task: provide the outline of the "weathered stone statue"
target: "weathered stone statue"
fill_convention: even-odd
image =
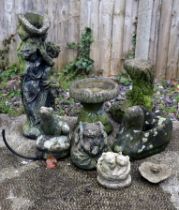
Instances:
[[[43,107],[41,107],[39,113],[40,113],[41,127],[41,134],[37,139],[36,145],[39,150],[52,155],[57,158],[63,158],[70,154],[70,128],[67,122],[63,121],[58,115],[54,113],[53,108]]]
[[[130,173],[131,167],[129,159],[129,156],[123,156],[122,153],[118,153],[108,152],[107,153],[103,153],[101,157],[99,159],[97,165],[97,172],[98,174],[97,179],[99,183],[100,184],[105,187],[113,189],[118,189],[120,188],[129,186],[131,183],[131,177]]]
[[[159,116],[155,116],[154,113],[148,111],[143,107],[138,106],[134,106],[127,109],[123,117],[122,124],[119,130],[117,135],[116,140],[113,146],[113,152],[121,152],[126,155],[128,155],[133,159],[138,159],[146,157],[160,152],[164,150],[168,144],[171,138],[172,132],[172,124],[171,120]]]
[[[71,151],[71,159],[74,164],[80,168],[85,169],[92,169],[96,168],[97,161],[103,152],[107,151],[108,148],[107,143],[107,135],[105,131],[104,132],[104,127],[102,123],[101,122],[91,123],[80,122],[79,126],[76,129],[74,136],[74,141],[72,142]]]
[[[27,114],[27,122],[24,127],[23,130],[24,135],[30,138],[37,138],[41,134],[40,127],[40,120],[39,111],[41,106],[53,107],[54,103],[54,99],[49,81],[48,81],[51,70],[54,63],[52,59],[57,57],[60,51],[59,47],[55,46],[54,44],[49,42],[45,42],[49,25],[48,19],[44,16],[32,13],[27,13],[23,15],[22,14],[18,15],[19,22],[17,30],[22,42],[21,43],[18,49],[18,55],[20,59],[20,65],[24,72],[22,79],[22,99],[26,114]]]

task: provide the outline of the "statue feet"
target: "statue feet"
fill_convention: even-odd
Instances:
[[[38,138],[38,136],[42,135],[41,134],[41,130],[40,128],[36,126],[36,127],[29,124],[31,123],[27,122],[23,125],[23,135],[28,138],[33,139],[34,139],[34,140]]]

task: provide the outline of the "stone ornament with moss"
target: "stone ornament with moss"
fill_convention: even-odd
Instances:
[[[124,68],[132,83],[132,89],[127,92],[127,100],[118,102],[112,105],[112,106],[109,111],[113,119],[117,122],[121,123],[124,114],[127,108],[133,106],[139,105],[144,107],[148,110],[151,111],[153,107],[153,103],[154,83],[154,74],[153,67],[150,62],[146,60],[134,59],[129,59],[124,62]]]
[[[129,59],[124,62],[124,68],[130,77],[132,81],[132,90],[128,92],[127,97],[129,106],[141,105],[148,109],[149,110],[151,110],[153,106],[152,98],[153,94],[154,82],[154,76],[153,67],[149,61],[145,60],[133,59]]]
[[[78,127],[76,129],[74,134],[74,138],[72,142],[71,149],[71,159],[74,164],[78,167],[82,169],[88,170],[97,168],[96,167],[97,161],[103,152],[105,152],[108,150],[107,135],[105,131],[104,132],[104,127],[102,123],[100,122],[90,123],[80,122]]]
[[[39,112],[40,114],[40,118],[41,122],[40,126],[41,130],[41,135],[37,138],[36,145],[38,150],[46,152],[46,154],[50,154],[57,158],[63,158],[70,154],[70,128],[67,122],[63,121],[56,113],[55,115],[53,108],[49,107],[41,107]]]
[[[113,152],[121,152],[126,155],[128,155],[133,159],[137,159],[144,158],[149,156],[160,152],[164,150],[168,144],[171,138],[172,134],[172,120],[164,118],[159,116],[155,116],[154,113],[147,111],[144,107],[138,106],[134,106],[127,109],[123,117],[122,124],[117,134],[115,142],[113,146]]]
[[[75,81],[71,86],[70,89],[70,95],[76,100],[80,102],[83,106],[83,108],[79,116],[79,121],[92,123],[95,122],[100,121],[104,125],[106,133],[110,133],[113,129],[111,124],[107,115],[104,111],[103,108],[103,104],[104,102],[112,99],[117,96],[118,92],[118,86],[113,80],[106,78],[101,78],[103,77],[99,78],[91,78],[80,80]]]
[[[123,156],[122,153],[118,153],[108,152],[107,153],[103,153],[101,157],[99,159],[97,165],[97,172],[98,176],[97,177],[97,181],[103,186],[107,188],[114,189],[118,189],[129,186],[131,183],[131,177],[130,173],[131,169],[131,165],[130,163],[129,156]]]
[[[25,110],[27,117],[27,121],[23,129],[23,134],[28,137],[34,139],[38,137],[41,133],[40,128],[40,117],[39,113],[40,107],[44,106],[49,107],[53,107],[54,103],[54,98],[53,93],[49,79],[49,75],[51,74],[51,70],[54,63],[52,59],[57,57],[60,51],[59,47],[50,42],[44,42],[47,36],[47,32],[49,27],[49,22],[47,18],[38,14],[32,13],[27,13],[23,14],[19,14],[18,17],[19,23],[17,29],[18,34],[22,41],[18,49],[18,54],[20,63],[20,67],[24,73],[22,77],[22,83],[21,87],[22,95],[22,99]]]

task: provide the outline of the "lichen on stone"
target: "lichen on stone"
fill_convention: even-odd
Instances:
[[[138,159],[146,157],[160,152],[164,150],[168,144],[171,138],[172,132],[172,121],[163,117],[162,120],[149,112],[147,115],[145,109],[139,106],[135,106],[127,109],[124,115],[121,126],[117,134],[116,139],[111,149],[115,152],[119,152],[119,149],[124,154],[129,156],[133,159]],[[156,119],[156,123],[151,123],[153,122],[152,118]],[[150,123],[146,124],[146,117]]]

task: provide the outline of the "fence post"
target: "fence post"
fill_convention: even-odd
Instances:
[[[153,0],[141,0],[139,1],[138,18],[137,33],[136,44],[135,57],[139,59],[148,59],[149,55],[150,37],[151,26],[152,16],[153,4]]]

